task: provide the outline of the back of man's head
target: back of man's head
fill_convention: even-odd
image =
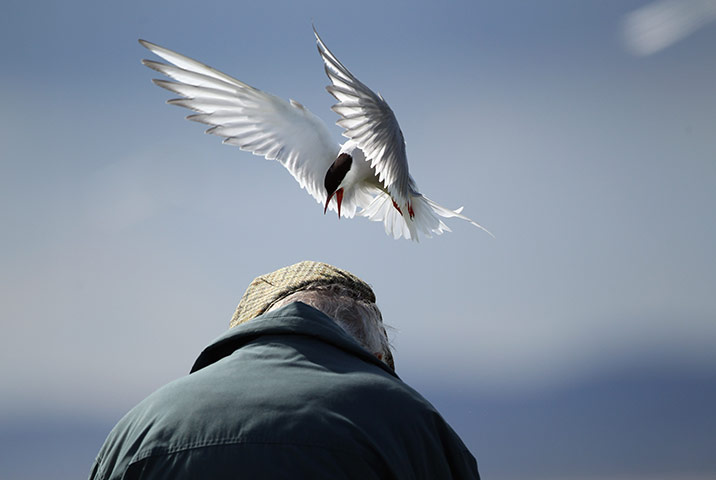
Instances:
[[[349,272],[321,262],[304,261],[256,278],[249,286],[241,299],[231,322],[231,327],[244,323],[264,313],[298,301],[316,308],[332,319],[365,348],[394,369],[394,363],[386,331],[383,324],[381,314],[375,302],[375,296],[370,286],[362,280]]]

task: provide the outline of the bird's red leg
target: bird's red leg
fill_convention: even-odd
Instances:
[[[401,214],[401,216],[403,215],[401,210],[395,201],[396,200],[392,200],[393,205],[397,211]]]
[[[408,203],[408,210],[410,218],[413,219],[415,215],[414,212],[413,208],[411,203]]]

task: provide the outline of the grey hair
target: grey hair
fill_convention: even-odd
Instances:
[[[299,301],[318,309],[332,319],[371,353],[380,355],[385,363],[394,368],[390,344],[386,330],[384,326],[381,313],[376,304],[358,298],[352,290],[340,284],[320,285],[309,285],[304,289],[293,293],[274,302],[266,311],[271,311],[291,303]]]

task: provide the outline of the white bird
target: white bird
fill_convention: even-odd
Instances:
[[[172,65],[149,60],[141,61],[145,65],[176,81],[153,79],[155,84],[184,97],[167,101],[197,112],[186,118],[212,126],[205,132],[223,137],[223,142],[279,162],[289,171],[298,183],[320,203],[341,215],[350,218],[357,214],[384,223],[386,233],[394,237],[418,240],[420,232],[428,236],[450,230],[441,218],[456,217],[467,221],[490,234],[485,228],[461,214],[462,207],[452,210],[441,206],[419,193],[415,182],[409,173],[404,138],[394,114],[386,102],[356,78],[327,48],[314,28],[318,48],[331,84],[326,88],[339,102],[331,108],[342,117],[336,123],[345,129],[342,135],[349,139],[341,146],[334,141],[324,122],[299,103],[291,99],[287,101],[262,91],[195,60],[147,41],[139,40],[142,45]]]

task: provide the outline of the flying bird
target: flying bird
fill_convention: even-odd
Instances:
[[[258,89],[202,63],[173,51],[140,39],[139,43],[170,64],[144,59],[142,64],[174,80],[153,79],[155,84],[182,97],[167,102],[195,111],[187,119],[209,125],[207,132],[224,138],[223,142],[281,163],[301,186],[324,207],[324,215],[329,208],[348,219],[358,215],[383,223],[387,234],[397,239],[402,237],[418,241],[420,233],[429,236],[451,230],[441,219],[454,217],[467,221],[491,235],[485,228],[462,214],[462,207],[452,210],[441,206],[420,193],[409,171],[404,137],[393,112],[381,95],[375,93],[355,77],[328,49],[314,28],[318,49],[331,84],[325,89],[339,101],[331,109],[342,117],[335,123],[344,128],[343,134],[348,140],[341,145],[334,141],[325,123],[300,103],[291,99],[287,101]]]

